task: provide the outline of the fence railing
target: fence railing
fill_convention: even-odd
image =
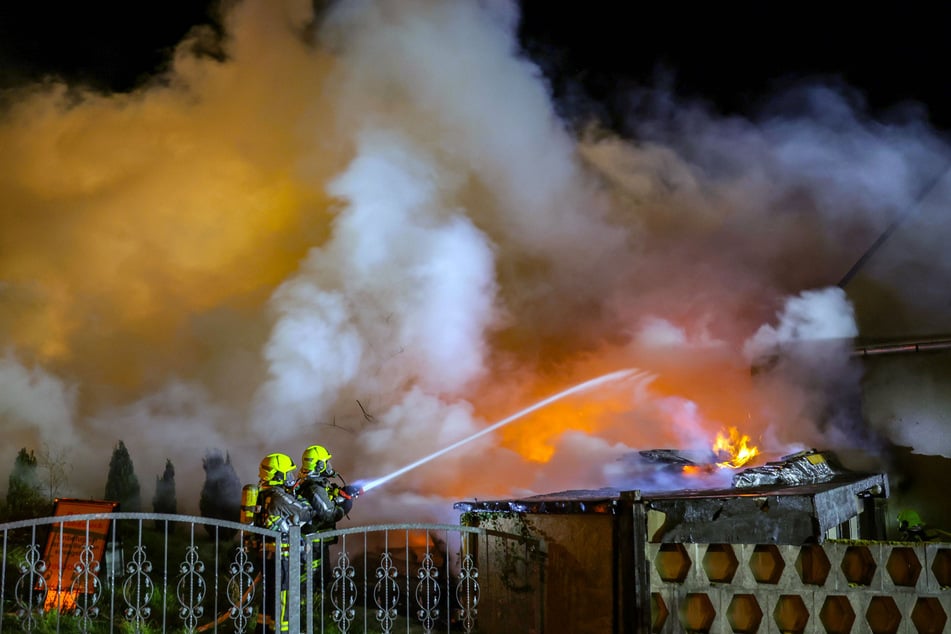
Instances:
[[[192,516],[139,513],[108,513],[50,517],[0,524],[3,567],[0,576],[0,632],[259,632],[263,629],[294,632],[480,632],[480,611],[506,615],[506,623],[517,624],[513,631],[542,631],[545,559],[544,544],[535,539],[476,527],[436,524],[392,524],[363,526],[303,535],[295,527],[287,535],[234,522]]]

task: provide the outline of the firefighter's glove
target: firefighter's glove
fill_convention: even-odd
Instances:
[[[360,487],[352,485],[347,485],[337,490],[337,495],[335,500],[340,508],[342,508],[347,515],[352,508],[354,499],[362,493],[362,489]]]
[[[354,499],[363,494],[363,490],[361,487],[354,485],[347,485],[341,488],[341,490],[347,497]]]

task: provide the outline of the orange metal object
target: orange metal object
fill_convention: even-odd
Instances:
[[[72,589],[72,582],[78,572],[83,569],[84,563],[81,558],[84,547],[88,544],[92,561],[101,564],[105,552],[111,519],[93,519],[86,521],[73,521],[53,524],[47,539],[43,559],[46,563],[45,577],[47,590],[44,609],[48,611],[55,610],[67,612],[76,608],[78,595],[83,588]],[[113,512],[119,503],[112,501],[64,498],[55,500],[53,516],[62,516],[107,513]]]

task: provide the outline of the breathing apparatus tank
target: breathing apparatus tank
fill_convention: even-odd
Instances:
[[[240,516],[240,522],[249,525],[253,524],[256,515],[260,510],[258,502],[259,489],[257,485],[251,484],[247,484],[242,489]]]

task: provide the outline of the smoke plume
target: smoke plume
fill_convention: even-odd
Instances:
[[[174,462],[180,512],[196,511],[203,455],[226,451],[242,481],[255,482],[260,458],[278,450],[296,458],[311,443],[327,445],[336,469],[352,480],[380,477],[474,433],[546,396],[616,369],[637,368],[635,377],[565,399],[388,483],[353,514],[361,519],[449,518],[456,498],[633,484],[618,459],[643,448],[708,448],[718,431],[736,425],[766,450],[867,445],[892,433],[886,420],[866,430],[852,408],[861,376],[849,355],[855,335],[904,333],[918,315],[929,328],[949,312],[931,277],[947,273],[940,209],[951,193],[939,186],[919,208],[921,191],[949,162],[948,146],[921,120],[872,121],[852,97],[825,85],[777,97],[757,121],[726,117],[651,90],[626,134],[562,119],[539,67],[520,48],[514,2],[349,0],[315,16],[308,1],[245,0],[227,5],[221,36],[198,29],[176,48],[169,70],[130,93],[104,94],[53,80],[16,90],[0,118],[0,326],[0,415],[7,438],[0,464],[12,464],[17,448],[50,441],[75,447],[73,495],[99,495],[111,446],[123,439],[143,483]],[[845,292],[836,287],[843,274],[900,213],[915,209],[898,236]],[[764,356],[780,355],[764,372],[750,372]]]

